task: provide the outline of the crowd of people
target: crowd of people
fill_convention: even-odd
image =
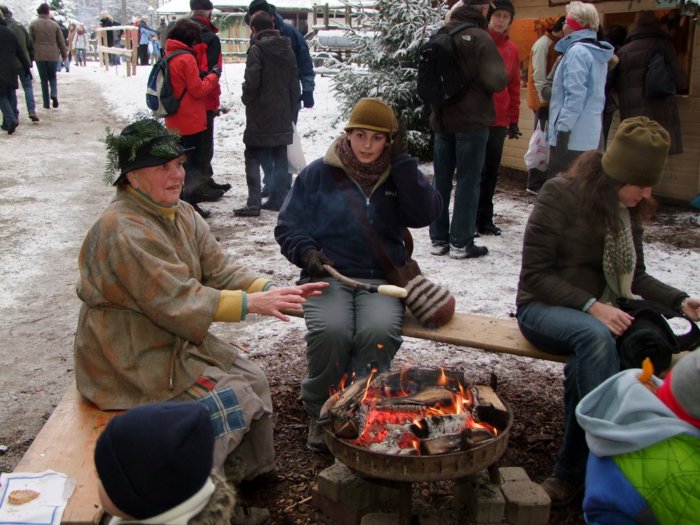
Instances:
[[[372,287],[392,281],[380,254],[398,267],[411,258],[406,229],[429,227],[432,255],[465,260],[489,254],[474,238],[502,233],[494,222],[493,199],[505,140],[519,139],[521,60],[509,33],[517,11],[511,0],[459,0],[446,15],[443,31],[452,31],[458,67],[470,81],[461,96],[447,106],[431,106],[430,124],[434,133],[433,182],[420,173],[417,160],[401,150],[398,119],[391,105],[380,98],[362,98],[354,105],[342,134],[292,181],[286,155],[301,108],[313,108],[314,71],[304,36],[265,0],[252,0],[245,18],[252,31],[243,84],[246,204],[233,212],[240,217],[255,217],[263,210],[279,212],[273,235],[285,257],[301,270],[298,285],[284,286],[240,265],[214,238],[199,203],[218,200],[232,186],[214,180],[214,123],[219,111],[223,59],[211,0],[190,0],[191,15],[151,29],[144,18],[136,21],[139,64],[147,65],[165,55],[179,109],[163,121],[139,117],[118,132],[106,134],[107,171],[116,196],[87,234],[80,253],[77,293],[82,303],[75,340],[75,380],[82,395],[103,410],[127,410],[112,421],[98,441],[95,456],[102,502],[114,522],[205,523],[213,511],[236,523],[266,523],[267,512],[241,514],[231,484],[275,482],[271,392],[264,371],[231,344],[210,333],[214,322],[241,322],[249,315],[266,315],[288,322],[285,310],[304,310],[307,372],[300,385],[301,401],[309,416],[308,449],[327,452],[318,418],[325,400],[346,381],[389,369],[402,343],[403,301],[346,283],[336,272]],[[652,11],[640,11],[626,37],[612,29],[602,38],[596,6],[573,0],[534,44],[529,58],[527,100],[538,126],[547,126],[550,161],[547,171],[530,170],[527,191],[537,195],[524,235],[516,317],[523,336],[542,351],[567,357],[564,373],[564,437],[552,474],[541,485],[554,505],[569,505],[586,488],[584,506],[588,523],[628,523],[620,516],[650,511],[662,523],[672,523],[668,500],[633,477],[635,461],[659,450],[690,451],[697,463],[699,410],[695,398],[700,350],[679,362],[663,384],[657,377],[645,385],[621,370],[616,340],[633,325],[635,318],[621,308],[619,300],[647,299],[679,312],[695,323],[700,319],[700,300],[649,276],[644,263],[643,224],[655,211],[651,188],[662,178],[668,155],[683,151],[675,96],[651,100],[644,90],[644,69],[656,49],[667,58],[679,88],[683,74],[669,39]],[[4,129],[12,135],[18,126],[17,87],[23,85],[29,117],[37,122],[31,83],[32,61],[39,71],[44,108],[58,108],[57,71],[85,63],[89,41],[85,25],[72,23],[66,29],[53,19],[48,4],[41,4],[28,31],[0,5],[0,102]],[[620,445],[618,433],[627,426],[599,401],[612,393],[616,403],[626,407],[640,386],[649,393],[641,397],[669,422],[669,430]],[[614,469],[627,480],[626,501],[610,498],[597,481]],[[687,466],[670,462],[654,480],[654,489],[687,474]],[[621,122],[614,136],[607,140],[610,108],[619,108]],[[181,474],[187,483],[172,484],[164,469]],[[108,46],[117,48],[120,31],[107,31]],[[119,25],[104,11],[99,24],[105,28]]]

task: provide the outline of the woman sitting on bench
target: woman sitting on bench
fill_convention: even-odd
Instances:
[[[76,292],[82,301],[75,343],[77,389],[102,410],[121,410],[156,401],[197,401],[209,409],[215,434],[214,469],[220,469],[233,451],[245,461],[243,480],[275,475],[271,395],[264,372],[239,353],[237,348],[209,333],[209,327],[214,321],[241,322],[250,313],[273,316],[288,321],[282,310],[299,308],[308,297],[319,294],[326,282],[274,289],[271,282],[245,269],[222,250],[206,223],[189,204],[179,200],[185,177],[184,165],[186,152],[177,136],[171,135],[157,120],[143,119],[130,124],[118,135],[109,133],[106,139],[108,154],[107,176],[119,172],[113,183],[117,188],[115,198],[87,234],[79,257],[80,277]]]
[[[642,245],[642,221],[655,211],[650,188],[660,180],[666,162],[670,141],[668,133],[656,122],[645,117],[623,120],[606,154],[593,151],[582,154],[568,172],[547,182],[541,190],[525,230],[521,272],[517,298],[517,319],[523,335],[540,350],[566,356],[564,408],[564,439],[559,451],[553,475],[541,484],[555,505],[567,505],[582,490],[585,474],[587,448],[584,433],[575,418],[575,409],[580,399],[620,369],[615,337],[624,333],[632,324],[633,318],[615,305],[618,298],[632,299],[642,297],[681,311],[696,321],[700,315],[700,300],[655,279],[646,273]]]

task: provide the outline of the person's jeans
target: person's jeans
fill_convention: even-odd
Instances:
[[[37,61],[36,64],[40,78],[43,103],[44,108],[49,108],[50,98],[57,97],[56,61]]]
[[[86,49],[80,48],[79,47],[76,51],[76,65],[79,65],[86,66]]]
[[[430,226],[430,237],[433,242],[448,242],[454,246],[468,249],[473,246],[480,182],[489,130],[487,127],[475,131],[451,134],[445,133],[435,133],[435,139],[433,160],[434,168],[434,186],[442,198],[443,206],[440,215]],[[451,223],[449,216],[449,206],[455,171],[456,169],[456,188]]]
[[[263,173],[263,186],[269,190],[268,184],[270,175],[272,171],[273,167],[273,162],[271,157],[268,153],[268,155],[263,155],[260,160]],[[301,101],[299,100],[296,105],[294,109],[293,116],[293,121],[295,125],[298,119],[298,115],[301,108]],[[293,173],[287,173],[287,189],[291,188],[293,177]]]
[[[7,86],[0,86],[0,111],[2,114],[2,128],[5,130],[12,126],[16,123],[15,106],[12,102],[12,93],[14,92],[14,88]]]
[[[389,369],[392,361],[402,342],[401,331],[404,312],[403,303],[398,299],[350,287],[331,278],[320,279],[331,283],[320,296],[309,297],[303,306],[305,323],[307,328],[306,340],[307,374],[301,385],[301,398],[306,411],[314,417],[318,417],[323,403],[328,399],[331,389],[337,389],[343,376],[347,376],[347,383],[368,375],[375,366],[381,372]],[[373,284],[385,284],[385,280],[361,280]]]
[[[32,78],[28,75],[24,69],[18,69],[18,76],[24,92],[26,105],[28,113],[34,113],[36,108],[34,98]]]
[[[497,182],[498,171],[502,156],[503,148],[508,128],[500,126],[489,128],[489,134],[486,146],[484,162],[480,184],[480,194],[476,220],[477,228],[493,225],[493,198]]]
[[[261,191],[260,170],[263,159],[271,159],[271,173],[268,179],[269,201],[273,206],[279,208],[284,201],[288,190],[287,183],[287,145],[271,147],[257,148],[246,147],[244,155],[245,159],[246,180],[248,188],[248,194],[247,207],[261,208]]]
[[[614,337],[604,324],[592,316],[582,311],[566,307],[548,305],[542,302],[536,301],[518,308],[517,318],[520,329],[525,338],[540,350],[557,355],[567,355],[567,360],[564,370],[564,439],[559,451],[554,470],[554,476],[581,484],[584,480],[588,449],[585,439],[585,434],[576,420],[575,409],[579,401],[587,394],[604,381],[619,371],[619,360]]]

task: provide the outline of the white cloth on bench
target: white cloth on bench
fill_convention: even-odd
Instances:
[[[44,524],[59,525],[68,500],[76,484],[64,474],[49,470],[37,473],[17,472],[0,474],[0,523],[27,524]],[[20,505],[12,504],[8,502],[9,495],[12,491],[25,489],[36,490],[40,495],[35,499]]]

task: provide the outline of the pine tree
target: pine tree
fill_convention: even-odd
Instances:
[[[447,5],[441,2],[435,5],[429,0],[377,0],[373,10],[361,11],[356,17],[353,28],[348,28],[347,35],[351,40],[355,54],[351,63],[340,63],[335,66],[338,70],[334,88],[341,104],[341,113],[346,117],[358,99],[365,97],[380,97],[391,105],[406,130],[406,140],[409,152],[422,158],[431,158],[431,134],[426,112],[416,92],[416,78],[420,46],[428,40],[430,35],[442,25]]]

